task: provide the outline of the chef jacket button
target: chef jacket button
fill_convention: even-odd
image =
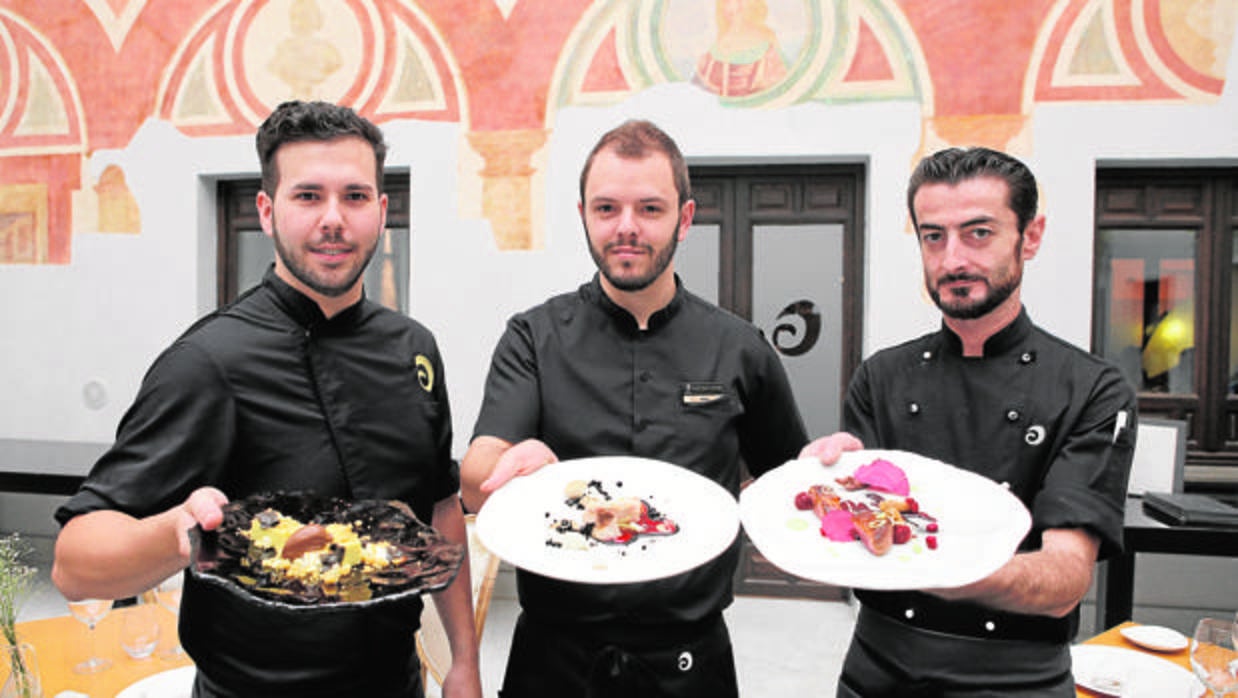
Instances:
[[[917,403],[913,402],[908,404],[908,409],[909,413],[914,415],[920,413],[920,407]]]
[[[642,371],[639,375],[639,380],[642,382],[647,382],[651,379],[651,375],[649,371]]]
[[[1011,422],[1014,422],[1018,420],[1021,414],[1015,409],[1010,409],[1006,414],[1006,419]]]
[[[1020,357],[1019,361],[1023,364],[1027,364],[1031,363],[1035,360],[1036,356],[1035,352],[1029,351],[1023,353]]]
[[[904,615],[909,621],[915,617],[915,610],[911,608],[906,609]]]
[[[931,360],[932,356],[932,352],[927,350],[923,352],[922,356],[922,360],[926,361]]]
[[[991,620],[985,622],[984,626],[987,631],[991,632],[995,631],[996,627],[995,623]]]

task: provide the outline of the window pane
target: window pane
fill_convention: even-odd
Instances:
[[[1230,294],[1229,351],[1228,393],[1233,394],[1238,394],[1238,229],[1231,232],[1232,239],[1231,266],[1230,274],[1231,286]]]
[[[1100,327],[1098,352],[1121,366],[1125,374],[1140,391],[1184,394],[1193,392],[1196,234],[1193,230],[1154,230],[1104,229],[1099,232],[1097,317]]]
[[[684,283],[685,288],[704,299],[717,304],[719,301],[720,228],[718,224],[695,224],[690,228],[687,236],[677,249],[674,260],[676,272]]]
[[[805,225],[760,225],[754,227],[753,298],[753,320],[780,354],[790,380],[795,398],[810,434],[828,434],[840,429],[839,400],[842,361],[843,269],[845,230],[840,224],[809,224]]]

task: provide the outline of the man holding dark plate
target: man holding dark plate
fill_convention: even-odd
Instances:
[[[281,491],[308,491],[321,498],[400,501],[453,542],[466,541],[457,474],[451,456],[451,423],[442,365],[432,333],[418,322],[364,299],[362,275],[385,227],[387,196],[381,189],[386,146],[380,129],[348,108],[324,103],[286,102],[259,127],[257,145],[263,184],[256,201],[263,231],[275,242],[276,261],[259,286],[194,325],[157,358],[120,426],[115,444],[95,465],[79,492],[55,513],[63,528],[56,544],[53,581],[68,599],[132,597],[191,563],[190,529],[217,530],[228,500]],[[416,593],[369,604],[338,603],[289,609],[189,573],[179,613],[181,641],[197,667],[194,696],[419,698],[423,693],[414,639],[423,605]],[[453,664],[444,682],[444,695],[478,698],[481,694],[467,559],[453,584],[434,597],[451,639]]]

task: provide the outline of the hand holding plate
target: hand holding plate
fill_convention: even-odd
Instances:
[[[817,439],[806,445],[799,454],[799,458],[816,458],[824,465],[832,465],[838,461],[844,451],[862,450],[864,446],[858,438],[847,432],[840,431]]]
[[[514,477],[528,475],[552,463],[558,462],[558,458],[546,444],[536,439],[527,439],[508,448],[499,458],[491,475],[479,486],[483,493],[489,494],[500,488]]]

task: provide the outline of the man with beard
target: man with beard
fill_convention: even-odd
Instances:
[[[741,459],[757,475],[794,457],[808,440],[780,360],[755,327],[686,291],[674,273],[674,250],[690,227],[694,211],[686,163],[674,141],[649,121],[629,121],[604,135],[590,153],[581,173],[579,210],[587,244],[599,271],[590,282],[511,318],[495,350],[474,438],[460,466],[466,506],[474,511],[502,484],[557,460],[608,455],[631,455],[669,462],[711,478],[736,495],[740,489]],[[580,585],[518,570],[518,588],[521,605],[501,694],[504,698],[610,696],[736,696],[737,683],[731,645],[721,611],[732,601],[731,581],[738,559],[738,542],[723,555],[688,572],[650,583]]]
[[[432,333],[419,323],[365,299],[361,278],[385,226],[387,195],[380,189],[386,149],[381,130],[349,109],[326,103],[285,102],[260,126],[256,141],[263,181],[256,203],[263,230],[273,239],[277,258],[260,285],[195,324],[156,359],[119,428],[115,445],[97,462],[78,493],[55,513],[63,527],[56,544],[52,579],[67,599],[134,596],[184,569],[190,561],[189,528],[217,529],[227,500],[267,492],[309,491],[326,498],[400,500],[454,542],[466,542],[458,474],[451,456],[451,421],[442,365]],[[186,575],[180,614],[181,642],[196,665],[194,696],[311,697],[360,696],[420,698],[423,692],[414,640],[423,604],[416,596],[378,605],[318,612],[282,609]],[[452,585],[434,598],[451,638],[453,665],[444,681],[444,695],[481,698],[478,658],[467,562]]]
[[[1116,367],[1034,326],[1020,300],[1023,262],[1034,257],[1044,237],[1045,217],[1037,214],[1037,184],[1024,164],[1002,152],[975,148],[943,150],[922,160],[909,180],[908,205],[921,251],[926,289],[944,316],[941,330],[873,355],[854,374],[844,404],[843,431],[814,441],[802,453],[833,464],[841,451],[869,447],[912,451],[975,472],[1006,486],[1032,511],[1032,529],[1013,558],[987,578],[956,588],[913,591],[856,591],[862,606],[839,683],[838,696],[1074,697],[1069,646],[1078,626],[1079,604],[1090,585],[1095,562],[1121,548],[1126,484],[1135,441],[1135,394]]]

